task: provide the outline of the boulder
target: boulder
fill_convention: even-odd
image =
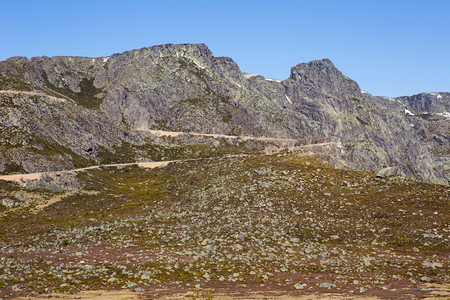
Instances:
[[[398,172],[397,168],[393,167],[387,167],[382,169],[377,172],[376,177],[382,178],[383,177],[387,177],[389,176],[398,174]]]

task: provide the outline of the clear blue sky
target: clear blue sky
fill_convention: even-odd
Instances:
[[[238,63],[242,71],[279,79],[284,79],[289,76],[291,67],[298,63],[328,57],[345,74],[359,83],[362,89],[376,95],[397,96],[415,94],[421,92],[450,92],[450,0],[370,0],[248,1],[200,1],[196,0],[184,1],[167,0],[163,1],[105,1],[1,0],[0,34],[2,42],[0,49],[0,61],[12,56],[48,56],[63,55],[86,56],[105,56],[122,51],[167,43],[206,43],[216,56],[230,56]]]

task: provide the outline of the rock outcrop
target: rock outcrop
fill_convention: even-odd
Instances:
[[[398,173],[397,169],[394,167],[387,167],[382,169],[377,172],[376,177],[377,177],[381,178],[390,176],[395,175]]]

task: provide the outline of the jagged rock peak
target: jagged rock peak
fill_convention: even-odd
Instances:
[[[445,113],[450,111],[450,93],[442,92],[434,92],[430,93],[422,93],[410,96],[397,97],[397,99],[406,105],[412,112],[417,113]]]
[[[337,69],[329,58],[324,58],[324,59],[314,60],[308,62],[300,63],[291,68],[291,71],[298,69],[310,69],[323,68],[321,69],[328,68],[333,68],[337,70]]]
[[[326,94],[344,96],[342,95],[361,96],[361,91],[357,83],[341,73],[329,59],[322,59],[308,62],[309,63],[301,63],[291,68],[291,72],[290,79],[298,82],[301,86],[319,88],[322,92]]]
[[[317,77],[317,75],[323,76],[338,75],[343,75],[334,65],[329,59],[322,59],[320,60],[315,60],[305,63],[300,63],[291,68],[291,78],[293,79],[307,81]]]

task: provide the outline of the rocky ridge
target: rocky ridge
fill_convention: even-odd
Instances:
[[[173,147],[172,143],[144,133],[141,129],[148,129],[237,135],[266,136],[297,139],[299,145],[321,141],[340,142],[344,148],[328,159],[336,166],[353,169],[376,170],[389,166],[396,167],[402,174],[421,180],[449,184],[449,93],[435,93],[396,98],[376,97],[361,91],[357,83],[345,76],[327,59],[298,64],[291,69],[291,75],[283,81],[245,75],[231,58],[215,57],[204,44],[173,45],[169,44],[134,50],[99,58],[69,57],[37,57],[29,59],[16,57],[0,63],[0,90],[28,91],[39,92],[39,96],[1,93],[0,122],[2,133],[0,168],[4,173],[42,171],[78,167],[117,158],[120,151],[131,159],[154,159],[156,152]]]

